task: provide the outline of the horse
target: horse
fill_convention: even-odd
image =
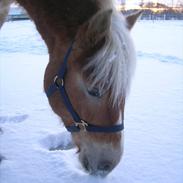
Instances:
[[[60,117],[66,128],[72,135],[73,141],[78,148],[79,160],[84,170],[92,175],[106,176],[117,166],[123,154],[124,134],[124,116],[125,100],[129,92],[130,87],[133,74],[135,70],[135,51],[130,32],[141,12],[135,13],[126,17],[117,11],[112,0],[22,0],[16,0],[20,5],[24,7],[35,24],[38,31],[47,45],[49,56],[49,62],[46,68],[44,78],[44,89],[51,107],[54,112]]]

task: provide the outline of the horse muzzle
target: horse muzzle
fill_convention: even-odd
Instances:
[[[80,149],[79,155],[79,159],[82,165],[86,172],[90,173],[88,174],[104,177],[107,175],[116,167],[120,160],[123,152],[123,143],[119,142],[118,145],[115,146],[111,143],[100,143],[92,141],[92,143],[90,140],[90,143],[86,143],[86,144],[81,146]]]

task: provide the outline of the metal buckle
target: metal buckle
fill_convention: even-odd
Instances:
[[[57,88],[61,87],[59,86],[64,86],[64,82],[63,78],[59,78],[57,74],[54,78],[54,80],[53,80]]]
[[[86,128],[88,126],[87,122],[84,121],[84,120],[80,120],[82,121],[78,123],[75,123],[76,127],[77,127],[82,131],[87,131]]]

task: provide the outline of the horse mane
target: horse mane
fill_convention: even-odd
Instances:
[[[121,13],[117,12],[109,0],[110,5],[113,10],[110,33],[108,37],[106,38],[105,43],[99,51],[95,54],[89,58],[89,60],[83,69],[83,73],[92,70],[87,79],[89,84],[91,88],[95,87],[96,85],[100,92],[103,93],[110,88],[110,102],[114,105],[120,105],[121,99],[125,98],[129,91],[131,79],[134,72],[135,64],[135,52],[133,46],[126,23],[125,19]],[[110,8],[105,3],[105,7]]]

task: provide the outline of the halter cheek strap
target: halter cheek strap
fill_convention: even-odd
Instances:
[[[53,82],[46,91],[46,94],[48,98],[52,96],[58,90],[66,108],[72,117],[74,122],[73,125],[69,126],[66,126],[66,129],[70,132],[78,132],[82,130],[90,132],[113,133],[118,132],[123,130],[124,129],[124,125],[123,120],[121,124],[117,125],[109,126],[105,127],[94,125],[91,124],[81,119],[80,117],[74,109],[72,104],[66,91],[64,83],[65,79],[64,78],[66,75],[67,69],[67,65],[68,59],[72,51],[73,41],[71,45],[65,54],[63,63],[60,68],[58,74],[54,77]]]

